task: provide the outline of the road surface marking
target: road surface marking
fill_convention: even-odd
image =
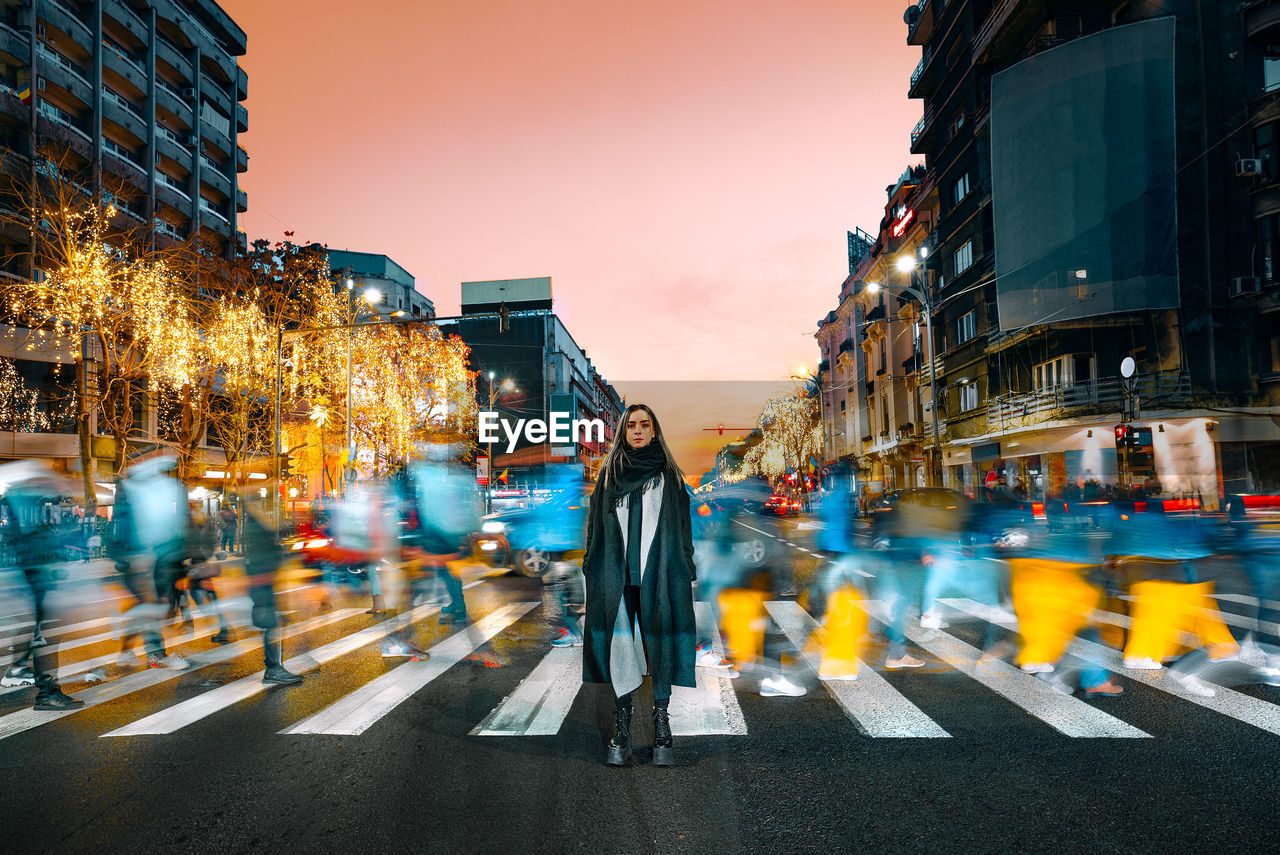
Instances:
[[[553,647],[510,696],[505,699],[478,725],[469,734],[475,736],[540,736],[557,734],[582,686],[582,649],[575,647],[557,648]]]
[[[1214,684],[1215,697],[1205,698],[1190,693],[1174,678],[1168,675],[1168,669],[1154,670],[1127,669],[1123,667],[1123,656],[1121,652],[1094,642],[1076,639],[1067,651],[1073,655],[1099,665],[1127,678],[1204,707],[1267,732],[1280,735],[1280,708],[1275,704]],[[944,600],[946,604],[991,621],[1004,628],[1017,632],[1017,621],[1007,618],[991,620],[983,606],[971,600],[961,598]]]
[[[889,684],[877,671],[858,660],[858,681],[821,681],[827,691],[842,707],[863,733],[876,738],[947,738],[949,734]],[[796,603],[789,601],[766,602],[766,608],[814,674],[818,673],[821,654],[806,643],[817,625],[816,621]]]
[[[1096,708],[1073,696],[1059,692],[1052,685],[1001,660],[994,660],[980,667],[976,664],[982,654],[980,650],[944,632],[924,629],[908,624],[905,628],[906,637],[926,651],[1012,702],[1037,718],[1066,735],[1075,738],[1151,738],[1149,734]]]
[[[251,675],[211,690],[105,734],[102,737],[112,737],[170,733],[201,720],[210,715],[265,691],[270,685],[262,682],[265,671],[259,671]],[[284,666],[295,673],[303,673],[327,662],[378,641],[398,630],[439,611],[439,605],[424,605],[390,618],[285,661]]]
[[[192,666],[190,670],[146,669],[75,693],[73,697],[86,702],[85,706],[66,711],[38,711],[26,709],[0,717],[0,740],[91,708],[102,703],[179,678],[205,666],[221,663],[262,649],[261,636],[256,635],[236,643],[185,657]],[[344,620],[362,613],[361,609],[345,609],[285,627],[282,638],[287,638]]]
[[[430,660],[406,663],[364,685],[323,710],[279,732],[285,734],[360,735],[385,716],[451,667],[537,606],[535,601],[508,604],[430,648]]]
[[[696,688],[673,687],[669,708],[673,736],[724,735],[746,735],[746,724],[734,690],[733,679],[722,675],[720,670],[695,667]],[[695,606],[696,623],[699,629],[698,638],[711,638],[713,652],[720,657],[726,655],[710,602],[697,602]]]

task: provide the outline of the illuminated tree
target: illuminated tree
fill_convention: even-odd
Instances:
[[[189,313],[178,283],[183,249],[156,252],[150,229],[133,211],[126,187],[64,147],[47,147],[35,154],[32,170],[0,169],[4,216],[9,225],[21,225],[30,236],[24,259],[33,274],[31,281],[5,280],[5,298],[10,315],[27,329],[25,346],[65,346],[77,357],[77,415],[87,510],[95,509],[88,417],[96,406],[100,431],[113,436],[115,470],[123,469],[137,411],[147,393],[156,391],[162,382],[190,374],[192,359]]]
[[[468,442],[474,437],[477,413],[475,372],[468,370],[469,348],[458,336],[445,337],[434,324],[363,326],[356,332],[352,384],[352,423],[357,444],[367,449],[373,476],[379,476],[404,463],[418,442]]]
[[[761,437],[760,441],[745,453],[742,465],[734,475],[739,478],[754,474],[763,475],[772,480],[784,475],[789,467],[797,472],[809,458],[820,449],[821,435],[818,404],[816,399],[802,392],[766,401],[757,422]]]

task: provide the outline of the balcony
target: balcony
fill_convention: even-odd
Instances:
[[[934,118],[934,110],[931,106],[924,114],[911,133],[910,152],[920,154],[932,139],[933,122]]]
[[[156,51],[158,60],[162,60],[169,65],[188,83],[193,80],[193,71],[191,63],[181,49],[177,47],[165,38],[158,36],[156,42]]]
[[[107,97],[104,92],[103,103],[103,118],[115,124],[140,140],[146,139],[146,122],[116,101]]]
[[[220,113],[228,117],[234,115],[234,105],[226,90],[225,85],[217,82],[202,73],[200,77],[200,92],[203,99],[211,102],[215,105]]]
[[[46,61],[42,66],[42,75],[47,85],[55,87],[64,91],[72,98],[80,103],[85,109],[89,109],[93,103],[93,89],[79,73],[69,70],[66,64],[50,61]],[[48,59],[52,52],[41,50],[43,46],[38,42],[42,57]]]
[[[236,101],[244,101],[247,97],[247,74],[243,68],[237,67],[236,72]]]
[[[238,189],[235,191],[236,203],[236,209],[237,213],[243,213],[247,212],[247,193],[242,189]]]
[[[36,46],[36,51],[38,58],[45,60],[52,66],[67,74],[75,76],[86,89],[91,88],[89,82],[90,72],[86,69],[43,42],[37,41]]]
[[[1029,33],[1023,26],[1031,27],[1034,19],[1044,13],[1044,0],[997,0],[975,35],[971,56],[975,64],[988,63],[1021,47]]]
[[[87,51],[91,51],[93,43],[92,31],[86,22],[77,14],[68,7],[58,2],[46,2],[41,6],[39,17],[48,25],[65,33]]]
[[[241,146],[237,145],[236,149],[236,172],[241,173],[246,172],[248,168],[249,155],[245,149]]]
[[[865,323],[869,324],[886,319],[886,310],[883,304],[877,304],[866,314]]]
[[[908,34],[907,43],[913,45],[921,45],[926,44],[933,33],[936,22],[935,18],[937,13],[932,2],[928,0],[918,0],[915,5],[916,15],[913,21],[908,23]]]
[[[237,104],[235,109],[236,127],[237,133],[242,134],[248,132],[248,127],[247,108],[242,104]]]
[[[0,23],[0,53],[6,54],[21,63],[29,62],[30,45],[26,36],[13,27],[4,23]]]
[[[147,78],[140,64],[130,56],[124,47],[108,38],[103,38],[103,61],[104,67],[111,69],[127,80],[140,91],[148,91]]]
[[[157,80],[156,92],[156,103],[158,108],[163,108],[173,115],[188,128],[193,127],[195,123],[194,114],[190,104],[171,88]]]
[[[192,163],[191,152],[185,145],[181,137],[177,134],[161,126],[157,126],[156,139],[156,152],[173,160],[183,167],[185,171],[190,171]]]
[[[200,176],[201,182],[214,190],[219,195],[223,197],[229,197],[232,192],[232,188],[231,183],[227,176],[216,170],[206,168],[202,165]]]
[[[1113,377],[1069,385],[1061,385],[1026,393],[1008,393],[989,400],[987,407],[988,422],[992,429],[1030,425],[1078,415],[1121,412],[1125,398],[1122,379]],[[1192,396],[1188,375],[1178,372],[1162,372],[1136,376],[1133,393],[1140,397],[1142,407],[1151,410],[1190,403]]]
[[[854,338],[846,338],[839,344],[838,355],[842,355],[850,351],[854,350],[855,346]]]
[[[186,184],[181,180],[172,177],[162,171],[156,170],[156,182],[158,188],[164,187],[168,192],[175,194],[186,203],[185,205],[173,201],[169,201],[174,207],[187,208],[191,200]]]
[[[927,98],[934,93],[934,76],[931,72],[930,65],[933,55],[931,47],[926,45],[921,58],[910,79],[908,98]]]
[[[1245,5],[1244,14],[1246,37],[1252,37],[1280,24],[1280,0],[1260,0]]]
[[[149,26],[130,8],[121,0],[106,0],[103,5],[103,11],[145,44],[149,37]]]

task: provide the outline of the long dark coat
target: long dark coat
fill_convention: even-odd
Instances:
[[[691,529],[690,503],[683,482],[667,473],[663,485],[662,507],[641,589],[640,604],[640,626],[656,696],[673,685],[695,687],[696,620],[693,607],[692,582],[696,576]],[[583,568],[586,585],[583,667],[583,682],[611,683],[609,669],[611,640],[622,599],[626,573],[621,526],[612,508],[607,508],[602,488],[598,482],[589,511]]]

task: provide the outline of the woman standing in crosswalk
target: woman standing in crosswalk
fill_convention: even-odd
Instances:
[[[692,595],[694,568],[689,497],[682,474],[664,440],[658,420],[650,408],[638,403],[627,408],[620,420],[612,446],[602,464],[590,507],[583,569],[587,586],[583,681],[611,684],[616,698],[615,728],[607,748],[606,763],[623,766],[631,755],[632,696],[647,674],[652,677],[654,738],[653,765],[673,766],[673,745],[668,710],[672,686],[695,687],[696,626]]]

